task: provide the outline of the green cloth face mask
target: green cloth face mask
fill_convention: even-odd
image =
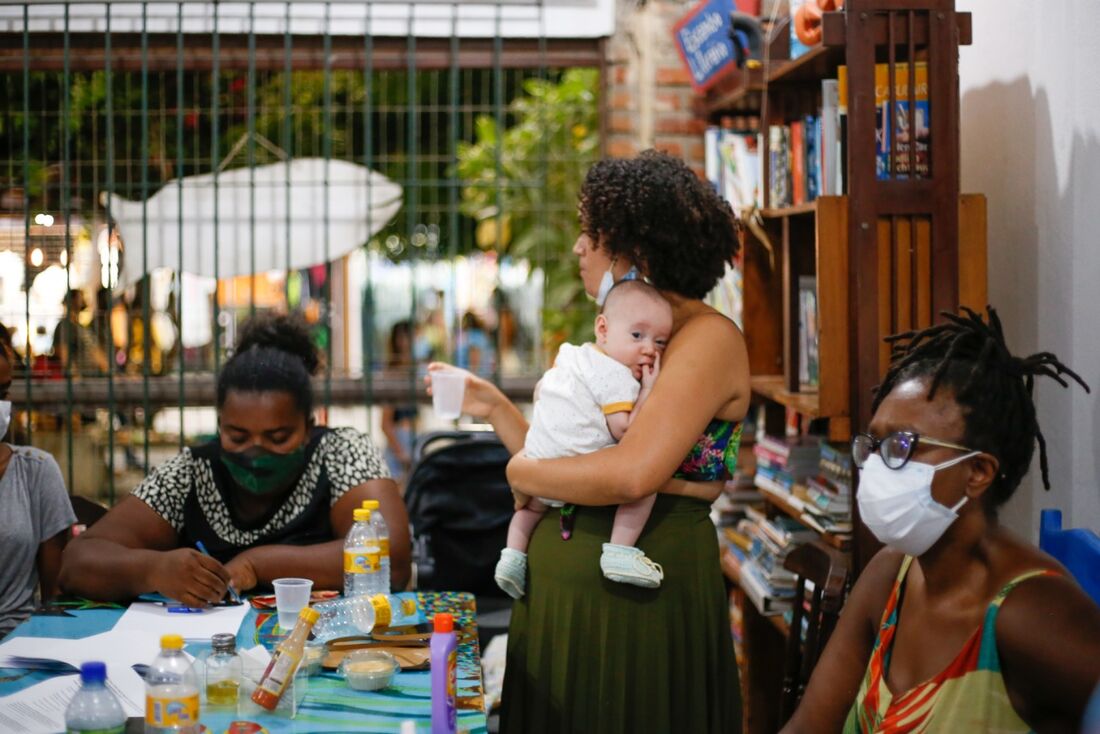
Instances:
[[[305,445],[287,454],[280,454],[253,449],[243,452],[231,452],[221,449],[221,460],[235,482],[242,488],[254,495],[264,495],[273,494],[284,490],[299,478],[304,468],[306,456]]]

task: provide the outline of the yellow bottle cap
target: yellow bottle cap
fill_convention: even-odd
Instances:
[[[184,644],[183,638],[177,634],[162,635],[160,642],[162,649],[176,650],[180,650],[183,648]]]
[[[380,508],[380,502],[377,500],[364,500],[362,503],[362,508],[372,510],[376,510]]]
[[[320,613],[308,606],[302,609],[299,614],[299,618],[308,622],[311,626],[320,618]]]
[[[353,518],[355,522],[368,522],[370,519],[371,511],[370,509],[358,508],[353,511]]]

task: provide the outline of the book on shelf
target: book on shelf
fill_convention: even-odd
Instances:
[[[777,209],[790,206],[792,202],[791,188],[790,141],[791,137],[789,126],[769,126],[769,147],[768,151],[770,172],[768,207]]]
[[[798,283],[799,325],[799,381],[801,389],[816,390],[819,384],[819,332],[816,279],[813,275],[799,276]]]
[[[839,135],[839,82],[835,79],[826,79],[821,81],[822,89],[822,106],[818,124],[820,135],[820,194],[825,195],[835,195],[843,193],[843,183],[840,178],[839,165],[841,150]]]
[[[807,115],[804,119],[803,124],[805,153],[804,157],[805,163],[805,184],[807,201],[813,201],[817,199],[822,189],[820,152],[821,146],[821,128],[819,122],[819,116]]]
[[[838,172],[839,190],[835,193],[844,194],[848,191],[847,135],[848,127],[847,123],[848,113],[848,90],[847,69],[845,65],[838,68],[837,81],[837,131],[839,155],[838,164]]]
[[[791,203],[796,206],[807,202],[806,169],[806,148],[804,122],[800,120],[796,120],[789,123],[790,147],[789,155],[791,186]]]
[[[786,594],[780,594],[779,590],[772,589],[763,581],[754,562],[750,560],[741,565],[741,587],[755,608],[764,616],[777,615],[781,614],[792,606],[793,601],[793,590]]]
[[[895,107],[891,114],[889,107],[890,89],[889,64],[875,64],[876,173],[877,179],[910,178],[910,150],[912,145],[916,178],[928,178],[930,170],[930,118],[927,62],[916,62],[914,70],[914,91],[913,108],[910,110],[909,87],[909,64],[897,63],[894,67],[894,85]],[[896,145],[892,172],[891,170],[890,151],[896,139]]]

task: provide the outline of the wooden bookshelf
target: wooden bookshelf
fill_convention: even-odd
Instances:
[[[760,210],[761,216],[766,219],[780,219],[788,217],[811,215],[815,214],[817,210],[817,201],[806,202],[793,206],[775,209],[764,209]]]
[[[843,64],[845,56],[843,47],[834,47],[818,46],[811,49],[796,59],[788,60],[778,64],[772,60],[767,76],[767,84],[772,85],[819,81],[824,78],[835,76],[837,67]]]
[[[743,263],[743,329],[748,350],[753,398],[764,406],[767,433],[782,436],[789,410],[824,424],[827,439],[843,443],[869,421],[872,387],[880,382],[891,356],[884,336],[932,325],[942,310],[955,311],[960,305],[981,308],[986,301],[986,202],[980,195],[962,195],[959,188],[958,47],[972,38],[970,13],[956,13],[951,0],[934,3],[899,0],[846,0],[844,11],[823,15],[823,44],[794,59],[789,58],[789,27],[775,28],[762,76],[741,76],[741,89],[726,88],[706,99],[707,119],[743,113],[745,101],[759,97],[762,177],[760,189],[765,206],[746,232]],[[770,129],[821,114],[823,79],[834,79],[841,64],[848,69],[844,194],[782,207],[770,206]],[[907,178],[892,164],[880,173],[876,153],[883,107],[876,105],[875,64],[899,64],[919,60],[928,63],[927,170],[922,177]],[[779,691],[775,662],[782,659],[788,631],[782,617],[760,615],[750,603],[743,609],[745,732],[777,732]],[[818,381],[814,389],[800,385],[800,287],[806,288],[806,275],[816,279]],[[852,536],[820,532],[822,542],[851,555],[855,577],[877,549],[872,537],[858,523]],[[764,493],[769,516],[786,515],[801,520],[804,511],[779,495]],[[740,569],[723,557],[723,569],[732,584],[739,583]],[[898,161],[897,139],[890,141],[889,161]],[[910,153],[909,167],[915,167],[915,153]]]

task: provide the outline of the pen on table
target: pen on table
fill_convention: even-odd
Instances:
[[[227,587],[228,592],[233,600],[238,604],[243,603],[240,597],[230,583]],[[195,542],[199,551],[208,557],[212,557],[201,540]]]

